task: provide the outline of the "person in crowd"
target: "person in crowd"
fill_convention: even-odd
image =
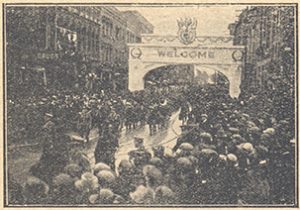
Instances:
[[[89,137],[90,131],[92,128],[92,118],[91,111],[85,108],[79,113],[80,116],[78,122],[78,126],[77,124],[78,130],[79,130],[82,137],[88,142],[89,142]]]
[[[129,157],[129,161],[134,165],[137,170],[142,171],[143,166],[147,164],[150,161],[151,157],[151,153],[145,149],[144,143],[144,139],[139,137],[135,137],[134,140],[135,150],[133,150],[128,153]]]
[[[102,135],[98,140],[95,150],[94,154],[96,163],[101,162],[103,162],[107,164],[113,169],[115,168],[115,153],[118,147],[118,139],[116,135],[113,131],[113,129],[112,125],[108,125],[108,128],[104,130],[104,131]]]
[[[63,173],[62,173],[54,177],[49,195],[50,201],[50,203],[56,204],[54,203],[67,204],[72,204],[76,203],[76,200],[74,194],[76,193],[75,189],[76,189],[74,184],[75,184],[74,180],[70,175]]]
[[[98,93],[74,94],[68,92],[52,94],[46,100],[38,101],[31,99],[30,103],[33,108],[35,103],[47,110],[51,104],[53,112],[44,114],[45,124],[40,135],[42,139],[42,154],[38,163],[31,168],[31,175],[23,186],[14,184],[16,195],[13,199],[15,203],[36,204],[83,204],[90,205],[113,204],[134,204],[141,205],[164,204],[227,204],[242,205],[249,204],[292,203],[294,192],[293,188],[295,177],[295,137],[292,132],[290,123],[291,119],[286,119],[282,116],[278,117],[269,106],[273,106],[258,94],[247,97],[243,97],[242,101],[230,97],[215,87],[207,85],[202,87],[191,87],[167,93],[152,90],[132,93],[125,93],[121,96],[111,91],[102,91]],[[175,146],[171,147],[162,143],[151,145],[152,151],[145,148],[143,138],[134,138],[135,149],[127,153],[128,159],[121,160],[115,171],[115,154],[119,144],[121,121],[125,121],[127,129],[133,129],[144,120],[140,117],[142,104],[147,111],[145,115],[148,121],[152,113],[155,123],[157,119],[157,112],[151,113],[159,102],[156,98],[168,98],[168,103],[174,112],[179,110],[180,106],[186,106],[182,111],[188,107],[187,119],[182,127],[181,135],[177,137]],[[64,134],[69,126],[64,127],[64,115],[68,113],[68,118],[77,119],[79,113],[86,110],[90,110],[94,112],[92,125],[99,129],[99,136],[94,153],[95,160],[84,153],[86,144],[70,149]],[[66,113],[64,109],[73,109]]]
[[[32,204],[39,204],[48,203],[49,201],[48,199],[49,187],[45,182],[36,177],[28,177],[24,187],[24,203],[29,205]]]
[[[33,176],[35,176],[41,179],[47,183],[47,184],[51,184],[53,177],[63,170],[68,160],[68,152],[67,139],[64,133],[64,128],[58,126],[54,124],[53,119],[53,115],[46,112],[45,117],[45,124],[43,127],[42,136],[43,134],[42,150],[42,154],[40,158],[39,162],[32,166],[30,170]]]

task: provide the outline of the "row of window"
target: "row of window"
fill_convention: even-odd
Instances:
[[[78,14],[83,17],[96,23],[100,25],[101,25],[101,29],[103,33],[103,35],[111,38],[115,40],[125,40],[125,29],[123,29],[119,26],[113,24],[113,21],[109,18],[101,14],[100,10],[96,9],[93,7],[68,7],[68,11],[71,12]]]
[[[85,54],[92,55],[92,57],[97,58],[104,62],[125,62],[127,57],[125,51],[125,45],[119,49],[115,49],[112,44],[105,43],[101,40],[101,36],[94,33],[92,37],[91,34],[87,34],[82,31],[78,33],[73,31],[71,31],[62,27],[57,27],[56,30],[56,50],[62,50],[66,51],[72,49],[76,51],[79,51]],[[51,34],[54,36],[54,33]]]

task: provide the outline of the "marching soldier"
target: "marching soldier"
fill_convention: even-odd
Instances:
[[[80,115],[77,127],[78,127],[79,130],[82,137],[88,142],[89,142],[89,134],[92,127],[92,120],[91,111],[85,108],[78,114]]]
[[[136,149],[132,151],[129,152],[129,159],[137,169],[142,169],[143,166],[148,163],[151,157],[151,154],[145,149],[144,144],[144,140],[143,138],[135,137],[134,140],[134,144]]]
[[[107,164],[108,165],[114,170],[115,166],[115,152],[116,152],[119,145],[117,136],[112,129],[112,125],[109,125],[107,129],[104,130],[97,143],[94,154],[96,163],[102,162]]]
[[[67,144],[62,127],[58,128],[53,121],[53,115],[49,113],[45,113],[45,124],[42,129],[42,135],[43,139],[42,146],[42,154],[40,159],[38,163],[32,166],[30,170],[33,175],[41,179],[47,183],[51,183],[53,177],[63,169],[66,163],[68,158],[68,153],[67,155],[68,150],[66,147]]]
[[[134,144],[136,149],[131,151],[128,153],[129,157],[129,161],[131,162],[134,167],[134,171],[135,171],[133,179],[133,183],[136,187],[137,186],[141,184],[145,184],[145,180],[143,174],[143,167],[147,164],[148,164],[151,158],[151,154],[146,150],[144,146],[144,142],[143,138],[135,137],[134,140]]]

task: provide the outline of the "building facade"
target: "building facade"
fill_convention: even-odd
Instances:
[[[127,42],[137,42],[138,38],[132,39],[127,36],[139,37],[140,32],[131,30],[132,26],[137,23],[143,25],[142,21],[131,22],[124,18],[123,12],[113,7],[95,6],[64,6],[42,7],[24,7],[6,6],[6,39],[8,79],[12,80],[16,84],[28,84],[37,83],[37,85],[58,88],[56,87],[63,86],[69,88],[86,86],[87,82],[91,88],[98,88],[127,89],[126,78],[128,57]],[[144,19],[146,27],[153,26]],[[130,29],[126,26],[130,23]],[[132,32],[130,35],[128,29]]]
[[[295,15],[295,7],[291,6],[262,6],[258,7],[249,7],[242,11],[237,21],[229,26],[229,30],[234,37],[234,44],[245,46],[245,66],[242,83],[241,91],[249,93],[263,90],[272,91],[279,88],[283,85],[287,86],[291,92],[294,90],[294,42],[295,37],[294,33]]]

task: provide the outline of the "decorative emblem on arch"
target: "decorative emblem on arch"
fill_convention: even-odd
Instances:
[[[178,27],[179,27],[178,31],[178,35],[180,42],[186,45],[193,43],[196,38],[196,34],[197,20],[194,18],[188,18],[182,19],[181,17],[178,21],[177,19]]]
[[[244,56],[242,51],[240,50],[236,50],[232,53],[232,57],[235,62],[240,61],[242,61],[243,57]]]
[[[142,55],[142,51],[138,48],[134,48],[131,50],[131,54],[132,58],[136,59],[140,59],[141,55]]]

